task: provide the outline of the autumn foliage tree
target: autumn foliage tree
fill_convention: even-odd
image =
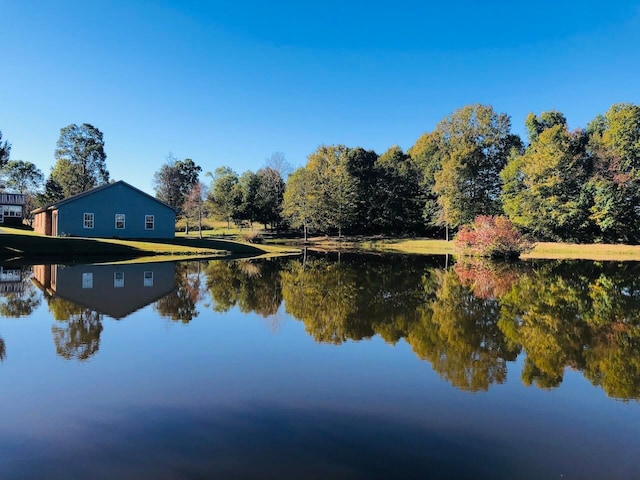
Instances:
[[[463,225],[460,229],[455,241],[456,252],[462,255],[498,258],[518,258],[520,254],[529,250],[531,246],[516,227],[505,216],[488,216],[480,215],[471,224]]]

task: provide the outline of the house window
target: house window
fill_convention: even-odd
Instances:
[[[84,213],[84,228],[91,229],[95,228],[94,227],[94,213]]]
[[[154,215],[145,215],[145,229],[148,230],[154,230]]]
[[[124,272],[114,272],[114,288],[123,288],[124,286]]]
[[[83,273],[82,276],[82,288],[85,289],[89,289],[93,288],[93,273],[89,272],[87,273]]]
[[[144,287],[153,287],[153,272],[151,271],[145,271],[144,274],[144,284],[143,282]]]
[[[124,229],[125,227],[125,214],[115,214],[115,228],[118,229]]]
[[[22,207],[18,206],[17,206],[6,205],[2,207],[3,211],[3,215],[6,217],[21,217],[22,215]]]

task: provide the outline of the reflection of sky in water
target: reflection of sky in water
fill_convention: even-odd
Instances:
[[[0,320],[0,333],[7,343],[7,359],[0,367],[0,478],[238,478],[561,478],[637,478],[640,474],[637,464],[640,412],[638,403],[612,400],[577,372],[567,371],[560,387],[549,391],[523,385],[520,379],[523,355],[508,365],[508,383],[492,385],[488,392],[470,393],[455,389],[433,372],[428,362],[419,359],[404,340],[393,346],[377,338],[337,346],[317,343],[305,332],[303,323],[290,318],[281,306],[277,331],[270,328],[270,320],[234,309],[222,315],[205,308],[206,298],[199,303],[199,315],[188,326],[159,318],[150,305],[120,321],[104,318],[99,352],[84,363],[58,357],[51,336],[52,321],[45,302],[28,318]]]

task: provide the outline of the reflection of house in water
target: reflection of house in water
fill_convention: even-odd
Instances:
[[[5,266],[0,266],[0,293],[21,293],[24,289],[24,285],[22,277],[22,271],[19,267]]]
[[[171,262],[159,263],[132,264],[118,265],[76,265],[72,266],[56,265],[42,265],[34,266],[34,279],[41,288],[51,295],[62,298],[71,302],[117,319],[123,318],[172,292],[175,287],[175,265]]]

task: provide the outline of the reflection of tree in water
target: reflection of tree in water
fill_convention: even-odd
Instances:
[[[283,294],[287,311],[304,322],[306,331],[320,342],[339,343],[367,338],[377,334],[392,344],[404,337],[418,356],[429,361],[437,373],[459,388],[474,391],[487,390],[491,384],[505,382],[508,362],[514,360],[521,350],[526,353],[522,375],[523,383],[551,389],[561,384],[565,367],[580,370],[595,385],[599,385],[611,396],[626,399],[640,399],[640,267],[634,264],[615,265],[590,262],[544,262],[531,267],[526,264],[505,264],[461,263],[446,271],[412,257],[371,257],[343,256],[341,261],[313,258],[306,262],[292,261],[285,265],[281,273]]]
[[[4,339],[1,336],[0,339],[0,362],[5,360],[6,358],[6,347]]]
[[[234,307],[245,313],[254,312],[266,318],[276,315],[282,300],[282,292],[280,276],[280,264],[288,261],[284,259],[266,259],[261,261],[249,260],[227,261],[210,261],[205,268],[206,280],[206,288],[210,296],[213,310],[219,312],[225,312]]]
[[[492,383],[504,383],[507,373],[507,361],[515,360],[519,351],[519,346],[506,340],[497,327],[499,315],[499,304],[497,299],[476,297],[469,288],[462,285],[455,271],[449,270],[438,275],[440,281],[433,301],[426,303],[421,309],[423,318],[407,332],[407,340],[419,357],[430,361],[435,371],[456,387],[471,391],[487,390]]]
[[[42,296],[30,280],[31,274],[30,270],[23,269],[21,272],[20,287],[19,291],[11,292],[5,292],[0,295],[0,316],[14,318],[28,316],[41,304]]]
[[[154,310],[160,315],[175,321],[180,321],[185,324],[189,322],[198,315],[197,302],[202,299],[201,278],[201,262],[183,262],[175,264],[175,289],[169,294],[157,301],[154,305]]]
[[[565,367],[581,370],[593,384],[601,386],[609,396],[625,399],[640,399],[640,269],[638,265],[588,262],[554,262],[544,264],[520,280],[502,300],[500,327],[507,338],[522,345],[527,355],[522,380],[528,385],[533,383],[545,389],[561,384]]]
[[[338,344],[342,343],[347,339],[359,339],[372,336],[373,332],[368,321],[358,322],[357,309],[357,272],[346,263],[328,261],[323,259],[317,260],[312,259],[305,263],[293,262],[282,272],[283,294],[287,312],[303,321],[307,332],[317,341]]]
[[[57,354],[66,359],[86,360],[92,356],[99,350],[100,342],[100,335],[102,331],[102,315],[94,311],[59,297],[48,297],[48,304],[50,312],[59,323],[52,326],[52,332]]]
[[[378,334],[392,344],[403,338],[410,344],[418,356],[431,362],[435,370],[458,387],[471,390],[486,390],[491,383],[504,381],[506,374],[506,361],[516,359],[517,347],[506,344],[497,327],[498,307],[496,300],[486,300],[475,297],[470,290],[462,285],[453,271],[445,272],[413,257],[367,257],[364,263],[360,257],[346,257],[340,262],[332,262],[325,259],[291,263],[283,273],[283,292],[287,311],[304,322],[306,330],[319,342],[341,343],[348,339],[357,340]]]

